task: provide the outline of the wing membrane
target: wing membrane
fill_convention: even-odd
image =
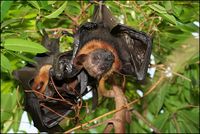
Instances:
[[[125,49],[123,49],[122,48],[121,53],[126,53],[122,51],[127,51],[129,54],[129,59],[123,60],[127,62],[123,63],[122,64],[122,68],[121,72],[128,75],[132,75],[131,74],[136,75],[136,77],[138,80],[142,80],[145,78],[147,70],[150,60],[151,49],[152,45],[152,41],[150,37],[144,33],[142,32],[140,32],[126,26],[118,24],[120,25],[118,25],[112,29],[111,34],[118,37],[122,40],[123,43],[122,44]]]

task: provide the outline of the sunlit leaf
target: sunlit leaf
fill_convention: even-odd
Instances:
[[[48,1],[48,5],[50,5],[56,3],[56,1]]]
[[[10,60],[9,62],[8,58],[1,53],[1,67],[6,70],[10,71],[11,67]]]
[[[14,123],[11,125],[13,126],[11,126],[14,131],[14,132],[18,132],[20,123],[19,121],[21,121],[20,120],[22,116],[23,110],[21,109],[17,109],[15,112],[14,119]],[[21,122],[21,123],[25,123],[23,122]]]
[[[34,61],[34,60],[24,56],[21,54],[15,53],[11,51],[8,53],[10,53],[14,56],[16,56],[22,59],[23,60],[28,61],[26,62],[36,63],[36,61]]]
[[[47,18],[55,18],[59,16],[64,10],[67,4],[67,1],[65,1],[61,7],[49,15],[45,16]]]
[[[5,121],[9,119],[13,114],[12,112],[14,108],[16,105],[15,106],[16,102],[16,92],[11,93],[11,92],[9,93],[2,93],[1,96],[2,94],[1,99],[1,121]]]
[[[175,17],[171,15],[165,13],[161,15],[163,16],[163,17],[170,22],[171,22],[171,23],[176,25],[177,23]]]
[[[31,53],[42,53],[47,51],[48,50],[41,45],[37,43],[30,41],[17,38],[13,38],[11,39],[6,39],[4,43],[4,45],[5,49],[6,49],[14,51],[30,52]]]
[[[162,13],[167,13],[166,9],[163,7],[157,4],[151,4],[153,5],[149,5],[149,7],[159,13],[164,14]]]
[[[37,1],[26,1],[29,3],[33,6],[38,9],[40,9],[40,7]]]
[[[7,26],[8,25],[12,24],[13,23],[20,22],[22,20],[20,19],[11,19],[3,21],[2,25],[1,23],[1,28],[3,28]]]
[[[14,1],[1,1],[1,23],[5,17],[13,2]]]

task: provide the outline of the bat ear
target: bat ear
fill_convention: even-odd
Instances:
[[[19,81],[25,89],[31,89],[31,81],[33,80],[37,73],[37,70],[34,68],[28,67],[24,67],[24,68],[17,70],[13,71],[13,73],[12,73],[15,79]]]
[[[88,56],[87,54],[81,54],[77,56],[74,60],[74,64],[80,66],[82,66],[84,62],[85,62]]]

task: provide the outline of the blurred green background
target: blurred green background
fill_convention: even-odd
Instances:
[[[117,18],[120,23],[123,23],[136,29],[148,33],[153,39],[152,63],[151,72],[155,72],[152,76],[148,75],[147,80],[145,85],[141,85],[132,78],[127,78],[126,91],[126,95],[129,102],[138,98],[153,86],[153,90],[146,96],[136,103],[132,105],[133,109],[132,114],[132,122],[126,125],[126,132],[135,133],[147,133],[152,132],[153,128],[166,133],[175,133],[179,132],[186,133],[199,133],[199,5],[198,1],[194,2],[180,1],[106,1],[105,3],[110,9],[113,15]],[[19,128],[24,106],[23,107],[24,96],[22,88],[14,79],[11,72],[16,69],[21,68],[29,62],[33,62],[32,59],[36,53],[46,51],[40,45],[41,37],[38,31],[43,28],[47,29],[48,33],[52,34],[59,29],[65,29],[72,33],[75,28],[82,23],[88,21],[92,15],[94,6],[87,1],[1,1],[1,132],[5,133],[12,129],[15,132],[22,132]],[[104,114],[114,109],[113,100],[106,98],[99,98],[99,102],[101,103],[95,111],[91,111],[91,98],[83,103],[88,105],[87,110],[84,106],[79,114],[81,118],[79,123],[84,123],[94,118]],[[59,40],[61,45],[60,49],[62,52],[72,48],[73,38],[63,37]],[[74,132],[88,132],[93,133],[98,132],[102,132],[106,125],[101,125],[92,129],[80,130]],[[75,127],[73,121],[65,120],[61,124],[65,130]],[[100,122],[111,117],[111,115],[100,119],[96,122]],[[94,125],[95,123],[89,124]]]

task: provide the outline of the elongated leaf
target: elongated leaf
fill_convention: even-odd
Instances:
[[[1,27],[1,28],[5,28],[4,27],[13,23],[20,22],[22,20],[20,19],[8,19],[10,20],[6,20],[2,22]]]
[[[48,7],[48,2],[46,1],[41,0],[37,2],[39,2],[41,8],[46,9],[47,5]]]
[[[162,17],[173,24],[177,25],[175,24],[177,24],[175,17],[172,15],[170,15],[166,13],[160,15],[164,16]]]
[[[48,50],[41,45],[37,43],[30,41],[17,38],[13,38],[11,39],[6,39],[4,45],[5,49],[11,50],[14,51],[31,52],[29,53],[42,53],[47,51]]]
[[[38,9],[40,9],[40,7],[37,1],[26,1],[29,3],[33,6]]]
[[[1,1],[1,22],[2,22],[7,13],[13,2],[14,1]]]
[[[1,97],[1,112],[2,110],[1,115],[1,121],[5,121],[9,119],[12,115],[13,114],[12,111],[16,105],[16,91],[12,92],[14,93],[9,92],[11,93],[4,93],[0,94],[4,97]]]
[[[37,62],[33,60],[20,54],[12,52],[13,51],[9,51],[9,53],[22,59],[28,62],[36,63]]]
[[[23,109],[17,109],[15,112],[14,119],[14,123],[13,121],[12,127],[14,131],[14,132],[18,132],[20,123],[19,122],[22,116],[23,111],[21,110]]]
[[[164,128],[169,119],[170,114],[166,111],[167,112],[165,112],[162,114],[158,115],[155,119],[153,123],[155,126],[156,127],[161,130]]]
[[[64,10],[67,4],[67,0],[66,2],[64,2],[62,6],[58,9],[49,15],[44,17],[48,18],[55,18],[59,16]]]
[[[167,13],[166,9],[163,7],[157,4],[156,4],[149,5],[150,8],[157,12],[162,14],[163,13]]]
[[[48,1],[48,5],[50,5],[56,3],[56,1]]]
[[[6,70],[10,71],[11,67],[10,62],[6,56],[4,56],[1,52],[1,67]]]

